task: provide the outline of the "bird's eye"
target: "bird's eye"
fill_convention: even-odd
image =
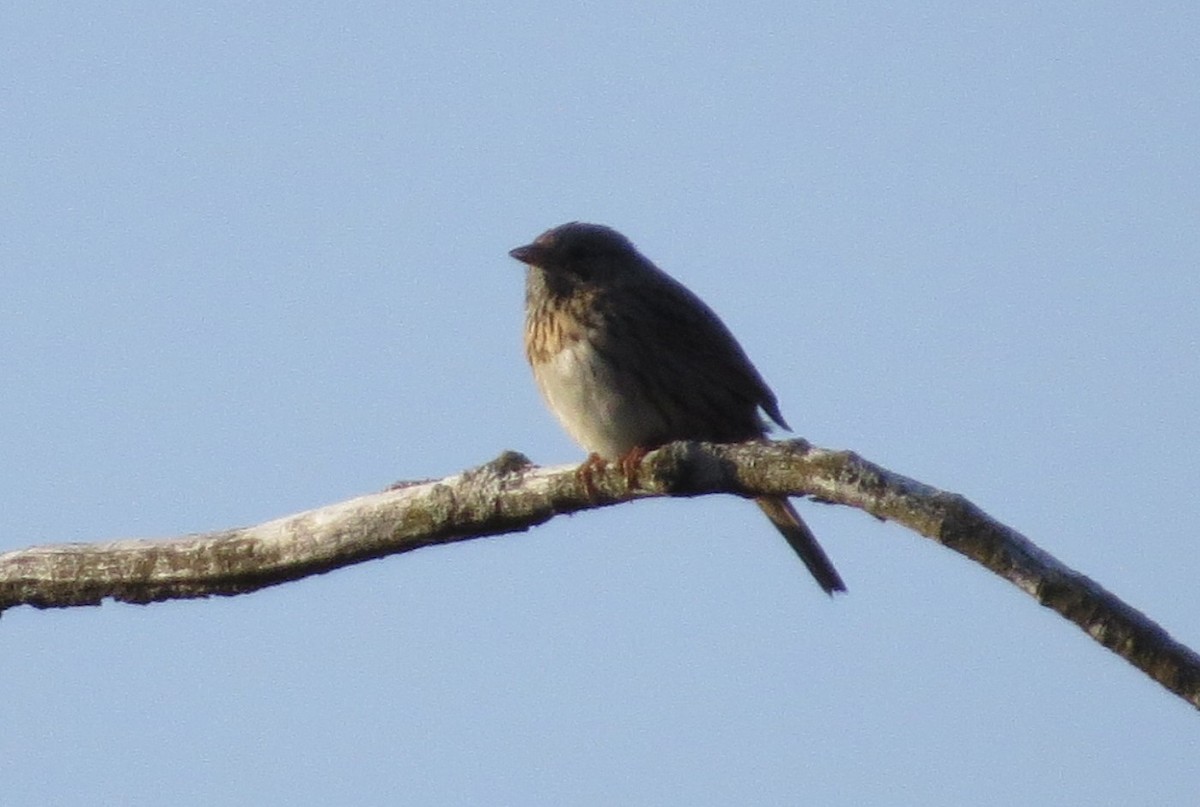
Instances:
[[[583,245],[573,245],[563,252],[563,267],[580,278],[586,278],[592,275],[594,252]]]

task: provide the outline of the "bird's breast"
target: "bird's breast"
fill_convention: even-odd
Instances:
[[[642,390],[638,388],[628,368],[620,366],[621,357],[606,355],[597,349],[595,341],[586,332],[560,342],[556,351],[543,353],[530,352],[530,362],[539,388],[549,407],[572,438],[586,450],[613,461],[636,447],[654,444],[665,431],[665,424]]]

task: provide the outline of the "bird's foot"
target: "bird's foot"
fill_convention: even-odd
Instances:
[[[598,493],[594,479],[594,474],[604,470],[607,466],[607,460],[595,453],[591,453],[587,458],[575,471],[576,477],[582,486],[588,499],[594,501],[598,500]]]
[[[641,461],[649,453],[649,449],[637,446],[632,449],[620,459],[620,468],[624,477],[627,487],[632,489],[638,486],[638,473]]]

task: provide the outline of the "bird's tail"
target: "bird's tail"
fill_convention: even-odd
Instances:
[[[846,587],[839,574],[811,531],[786,497],[757,497],[755,501],[799,556],[818,583],[828,595],[846,591]]]

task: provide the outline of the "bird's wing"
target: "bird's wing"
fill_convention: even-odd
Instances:
[[[664,394],[687,397],[675,410],[691,413],[694,421],[686,431],[697,437],[718,441],[738,441],[762,435],[765,427],[757,412],[760,406],[778,425],[788,428],[774,395],[725,324],[698,296],[666,274],[656,270],[653,283],[639,283],[640,304],[636,311],[620,310],[610,324],[616,338],[645,334],[638,342],[653,346],[654,355],[638,362],[644,366],[651,361]]]

